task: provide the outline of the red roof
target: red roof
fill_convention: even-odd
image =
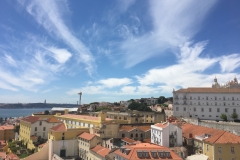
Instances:
[[[168,148],[166,147],[153,144],[147,143],[136,143],[138,144],[127,145],[121,148],[121,150],[119,149],[114,152],[116,154],[124,158],[125,159],[139,160],[144,159],[161,159],[159,156],[158,152],[161,151],[159,152],[169,153],[170,155],[167,159],[167,157],[162,158],[164,159],[173,160],[182,160],[182,158],[181,158],[176,154]],[[142,153],[147,153],[148,156],[144,158]],[[141,157],[137,154],[140,153],[142,154],[142,157]],[[154,157],[152,153],[155,153],[155,157]],[[123,152],[120,151],[122,150]]]
[[[61,121],[54,117],[50,117],[52,118],[48,118],[46,121],[49,123],[61,123]]]
[[[15,154],[12,153],[8,154],[5,160],[20,160],[18,156]]]
[[[130,143],[137,142],[135,140],[125,137],[121,139],[121,140],[125,142]]]
[[[163,122],[165,123],[159,123],[153,124],[156,126],[161,128],[165,128],[170,124],[167,122]]]
[[[58,125],[51,128],[51,130],[56,131],[67,131],[67,129],[64,123],[62,123]]]
[[[227,143],[240,143],[240,136],[238,136],[232,133],[225,131],[211,128],[200,126],[198,126],[186,123],[186,124],[182,126],[182,129],[183,137],[188,138],[195,138],[201,136],[203,137],[203,141],[210,143],[226,144]]]
[[[14,128],[14,126],[12,125],[8,125],[10,126],[0,126],[0,130],[13,130]]]
[[[4,159],[6,158],[6,152],[0,152],[0,158],[1,156],[3,160]]]
[[[96,146],[92,149],[91,150],[101,156],[104,157],[109,154],[110,150],[107,148],[103,147],[99,145]]]
[[[85,132],[83,133],[77,137],[82,138],[88,140],[90,140],[94,138],[95,134],[91,134],[89,133]]]
[[[37,121],[42,119],[42,118],[34,116],[29,116],[27,117],[26,117],[20,120],[27,122],[32,123],[38,122]]]

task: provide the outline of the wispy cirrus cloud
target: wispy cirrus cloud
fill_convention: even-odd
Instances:
[[[54,1],[43,0],[45,1],[39,0],[35,0],[37,1],[19,1],[19,2],[26,10],[30,15],[32,15],[37,22],[39,24],[46,29],[47,32],[53,37],[57,36],[59,38],[73,50],[74,50],[75,56],[77,63],[82,63],[86,65],[86,67],[85,68],[90,75],[95,71],[95,67],[96,67],[94,58],[91,53],[89,49],[83,44],[81,40],[79,40],[67,26],[64,22],[62,12],[67,12],[67,3],[64,1],[58,1],[52,0]]]
[[[152,24],[152,29],[146,32],[144,32],[140,35],[136,35],[132,34],[131,30],[123,24],[121,35],[125,32],[124,36],[125,35],[129,36],[119,43],[119,50],[124,53],[123,57],[122,62],[124,62],[126,67],[131,67],[145,60],[150,58],[164,53],[168,49],[174,49],[178,48],[178,46],[190,41],[193,36],[197,33],[201,26],[202,21],[217,1],[218,0],[196,2],[191,0],[181,1],[174,0],[164,1],[152,0],[154,1],[149,1],[149,13],[151,20]]]
[[[235,53],[237,54],[233,54],[226,56],[222,56],[220,62],[222,72],[231,72],[233,71],[240,66],[240,54]]]
[[[116,87],[121,86],[127,85],[132,83],[132,80],[128,78],[109,78],[107,79],[100,80],[96,83],[99,83],[108,88]]]

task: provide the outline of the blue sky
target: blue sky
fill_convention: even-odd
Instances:
[[[240,80],[240,12],[239,8],[240,4],[238,0],[223,1],[217,0],[204,0],[200,1],[186,0],[182,1],[176,0],[144,0],[140,1],[132,0],[100,0],[75,1],[59,0],[16,0],[0,1],[0,103],[13,103],[42,102],[46,99],[48,103],[78,103],[78,92],[82,91],[82,103],[99,102],[105,101],[114,102],[136,98],[147,97],[172,96],[172,88],[211,86],[215,75],[220,83],[224,83],[236,77]]]

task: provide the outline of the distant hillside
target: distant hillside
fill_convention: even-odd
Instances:
[[[78,105],[74,104],[56,104],[40,103],[29,103],[25,104],[19,103],[15,103],[17,104],[0,104],[0,108],[4,109],[17,108],[45,108],[60,107],[70,108],[74,107],[78,107]]]

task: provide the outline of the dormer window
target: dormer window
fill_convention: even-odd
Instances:
[[[149,156],[149,152],[147,151],[143,151],[145,159],[146,158],[150,157]]]
[[[151,154],[153,158],[157,158],[157,152],[152,150],[151,149]]]
[[[138,158],[142,158],[143,156],[143,154],[141,150],[137,150],[137,154]]]

